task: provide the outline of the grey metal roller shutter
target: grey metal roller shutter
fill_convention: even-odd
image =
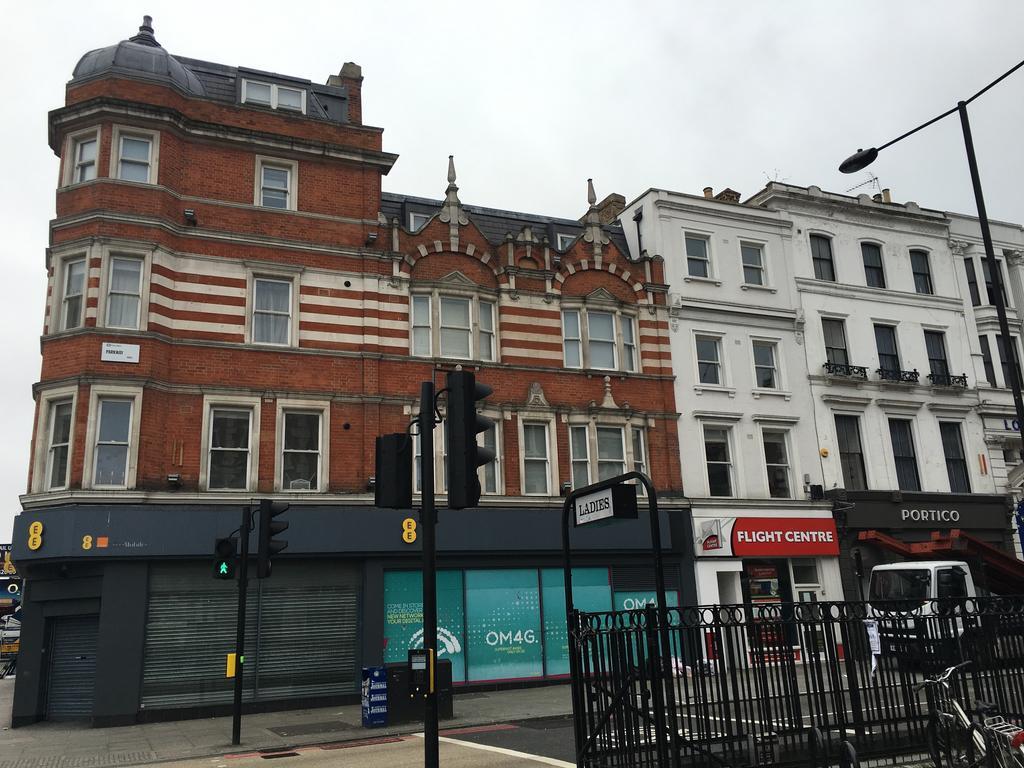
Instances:
[[[356,667],[357,608],[358,604],[356,589],[347,585],[276,585],[272,579],[264,582],[259,622],[260,630],[255,666],[258,684],[258,698],[263,700],[335,695],[357,691]]]
[[[161,709],[188,706],[198,706],[231,703],[233,694],[233,680],[225,677],[226,654],[234,650],[237,612],[237,582],[212,579],[207,564],[192,566],[153,566],[151,574],[144,657],[142,707]],[[250,582],[247,604],[246,649],[255,649],[257,602],[256,580]],[[243,700],[252,701],[254,679],[247,675],[243,679]]]
[[[248,599],[244,687],[243,701],[274,700],[357,693],[356,652],[358,645],[358,608],[359,572],[355,567],[329,563],[281,562],[275,563],[273,578],[260,581],[251,579]],[[231,703],[234,682],[224,676],[226,654],[234,650],[237,591],[236,582],[211,579],[207,563],[156,565],[151,572],[143,680],[142,707],[159,709]]]
[[[99,620],[97,615],[55,618],[53,622],[49,651],[50,655],[47,692],[47,719],[54,720],[87,718],[92,715],[96,673],[96,656]]]

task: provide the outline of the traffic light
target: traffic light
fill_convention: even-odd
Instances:
[[[235,574],[236,560],[236,540],[233,538],[221,538],[216,540],[215,545],[215,556],[213,566],[213,577],[219,579],[233,579]]]
[[[257,578],[265,578],[270,576],[272,568],[271,558],[287,547],[287,542],[275,539],[275,536],[285,531],[289,526],[288,522],[273,519],[288,510],[290,505],[284,502],[275,502],[268,499],[261,499],[259,506],[258,546],[257,559]]]
[[[376,460],[374,490],[376,508],[410,509],[412,505],[412,439],[408,434],[402,433],[377,436],[376,441]]]
[[[447,449],[447,476],[448,508],[459,509],[478,506],[481,490],[477,468],[487,464],[495,458],[495,450],[477,445],[476,435],[494,426],[494,420],[476,413],[476,402],[487,398],[493,391],[491,387],[476,382],[474,374],[464,371],[448,372],[447,381],[448,395],[446,425]]]

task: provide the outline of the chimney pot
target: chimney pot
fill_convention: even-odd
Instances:
[[[705,198],[710,199],[713,197],[713,188],[709,186],[703,189],[703,193]]]
[[[872,200],[877,203],[879,203],[883,202],[883,198],[882,194],[878,193],[877,193],[872,196]]]
[[[892,203],[891,193],[889,188],[884,188],[882,191],[882,196],[883,202],[888,203]]]

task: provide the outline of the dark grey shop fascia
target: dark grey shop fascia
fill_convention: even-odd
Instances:
[[[1008,496],[996,494],[953,494],[918,492],[878,491],[846,491],[845,500],[851,507],[843,510],[841,494],[832,494],[837,502],[837,519],[845,514],[845,528],[850,529],[923,529],[936,530],[960,528],[965,530],[978,529],[1005,530],[1009,524],[1011,501]]]
[[[147,504],[79,504],[24,511],[15,518],[13,548],[14,562],[23,565],[57,559],[197,557],[212,556],[215,538],[228,536],[239,527],[241,505]],[[420,540],[410,545],[402,540],[402,520],[408,517],[418,520],[418,513],[359,506],[293,504],[282,518],[291,524],[287,532],[288,549],[282,556],[370,555],[409,554],[420,552]],[[439,553],[556,553],[561,551],[560,526],[561,510],[549,508],[484,508],[469,510],[441,510],[438,531]],[[572,547],[584,551],[628,552],[651,549],[647,508],[641,508],[639,520],[578,528],[572,532]],[[662,508],[661,533],[664,550],[689,546],[689,510]],[[33,550],[28,547],[30,525],[42,522],[41,546]]]

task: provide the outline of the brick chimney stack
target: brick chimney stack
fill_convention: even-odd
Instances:
[[[328,78],[327,85],[338,87],[346,87],[348,91],[348,116],[351,123],[357,125],[362,125],[361,102],[361,87],[363,79],[361,66],[352,62],[345,62],[338,75],[332,75]]]

